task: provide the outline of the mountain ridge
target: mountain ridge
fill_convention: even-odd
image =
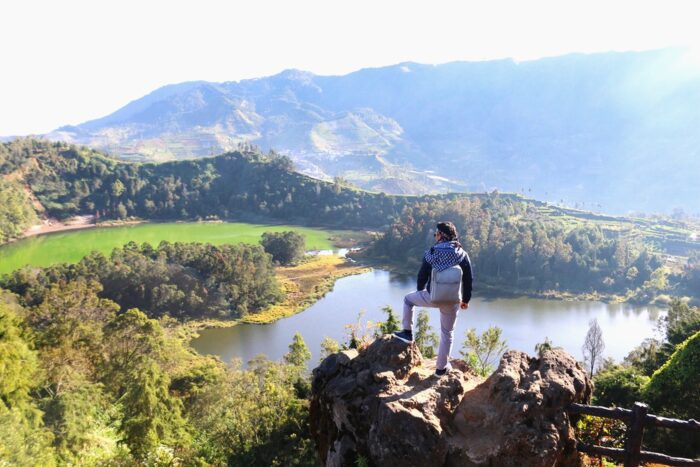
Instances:
[[[127,159],[152,160],[199,157],[233,149],[243,141],[288,154],[303,173],[328,179],[339,175],[362,187],[397,193],[498,190],[527,192],[540,199],[622,213],[637,210],[670,212],[674,207],[700,213],[700,194],[689,174],[700,171],[696,148],[700,140],[695,129],[700,119],[700,71],[683,64],[685,49],[662,49],[657,51],[575,54],[518,62],[511,59],[426,65],[407,62],[335,76],[323,76],[292,68],[268,77],[216,83],[197,81],[168,85],[130,103],[110,115],[49,134],[51,138],[93,146]],[[381,161],[379,165],[364,167],[369,156]],[[447,181],[428,178],[432,173]]]

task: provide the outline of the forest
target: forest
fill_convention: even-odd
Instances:
[[[481,286],[521,292],[542,292],[552,291],[617,296],[629,301],[646,303],[662,295],[700,297],[700,273],[698,255],[694,253],[683,270],[674,272],[666,267],[662,255],[636,237],[607,232],[594,224],[583,224],[572,228],[562,221],[543,214],[534,204],[516,198],[495,195],[480,197],[466,197],[442,200],[418,201],[406,207],[401,215],[401,221],[391,225],[361,256],[387,263],[407,272],[417,272],[424,251],[432,240],[432,232],[437,222],[448,219],[454,222],[460,234],[460,242],[469,254],[474,266],[475,279]]]
[[[314,456],[307,432],[308,386],[304,377],[308,351],[301,340],[290,352],[285,362],[272,362],[261,357],[252,361],[246,370],[239,361],[229,367],[217,359],[196,354],[187,344],[181,329],[171,320],[150,318],[136,307],[122,312],[123,305],[99,296],[101,286],[81,279],[46,289],[42,303],[23,307],[14,295],[0,290],[0,394],[0,463],[18,465],[314,465]]]
[[[300,262],[304,238],[268,233],[261,246],[164,243],[157,245],[130,243],[107,254],[93,253],[76,263],[21,269],[0,278],[0,459],[11,463],[145,465],[315,465],[307,424],[309,380],[306,366],[310,353],[298,335],[281,363],[256,357],[246,368],[240,361],[228,366],[216,359],[199,355],[186,344],[190,335],[182,323],[195,319],[235,319],[251,315],[280,300],[282,293],[274,275],[274,265]],[[241,151],[206,159],[159,164],[122,163],[86,148],[25,138],[0,145],[0,244],[16,238],[42,215],[64,218],[77,214],[92,214],[101,219],[165,219],[258,218],[383,230],[362,255],[412,272],[416,269],[438,220],[453,220],[473,261],[477,288],[539,292],[553,291],[614,296],[643,303],[663,295],[700,297],[700,256],[692,253],[682,269],[669,269],[662,254],[637,236],[620,235],[591,222],[572,224],[546,213],[541,204],[512,195],[490,194],[407,197],[370,193],[347,187],[341,178],[329,183],[294,174],[290,160],[273,152]],[[596,376],[596,403],[625,405],[634,400],[647,400],[658,414],[683,418],[697,413],[697,372],[687,370],[698,366],[699,309],[671,298],[662,341],[646,341],[622,363],[604,362]],[[648,435],[650,446],[668,445],[681,454],[694,455],[689,443],[660,432]],[[616,426],[603,429],[615,444]],[[435,336],[426,330],[426,338],[435,345]]]
[[[61,219],[78,214],[94,214],[100,219],[123,219],[130,217],[149,219],[222,219],[271,218],[310,225],[317,225],[370,228],[383,226],[398,218],[402,208],[415,198],[375,194],[348,187],[339,179],[334,182],[321,181],[296,173],[289,158],[272,152],[265,154],[252,150],[233,152],[210,158],[154,164],[120,162],[92,150],[63,143],[32,139],[19,139],[12,142],[0,144],[0,175],[21,179],[41,203],[48,215]]]
[[[38,217],[31,205],[31,201],[25,191],[23,190],[22,185],[16,182],[7,181],[0,177],[0,246],[10,240],[20,237],[28,227],[38,222]]]
[[[252,147],[214,157],[157,164],[120,162],[88,148],[28,138],[0,144],[0,201],[0,243],[16,238],[38,218],[32,205],[41,206],[47,215],[61,219],[78,214],[94,214],[98,220],[116,219],[185,220],[217,219],[270,220],[312,225],[385,230],[365,256],[387,262],[412,272],[427,244],[430,229],[438,220],[453,219],[462,235],[462,241],[477,267],[477,279],[489,287],[532,292],[569,292],[578,294],[613,295],[618,299],[645,303],[661,297],[668,303],[670,296],[700,297],[700,258],[697,247],[682,267],[668,268],[659,248],[640,235],[623,234],[584,220],[573,225],[564,218],[542,209],[546,204],[514,195],[494,193],[417,196],[394,196],[357,190],[338,178],[332,183],[294,173],[291,159],[273,152],[264,154]]]
[[[277,283],[271,258],[260,246],[238,244],[215,246],[210,244],[161,242],[156,248],[147,243],[139,245],[131,242],[120,248],[114,249],[109,258],[95,251],[76,264],[58,264],[43,269],[26,267],[0,278],[0,287],[17,294],[23,305],[36,306],[44,303],[52,290],[74,282],[89,284],[97,290],[99,297],[117,302],[123,311],[137,307],[153,319],[167,315],[181,320],[209,318],[235,319],[260,310],[282,298],[282,293]]]
[[[685,420],[697,417],[700,412],[700,317],[700,308],[691,306],[680,300],[673,300],[666,316],[660,319],[659,326],[663,336],[659,339],[647,339],[636,348],[620,363],[609,360],[604,361],[593,378],[595,386],[593,402],[598,405],[607,406],[630,407],[636,402],[645,402],[649,404],[653,413],[667,417]],[[688,431],[653,428],[645,433],[644,442],[646,449],[686,457],[696,457],[700,455],[700,446],[697,433]],[[620,421],[603,421],[584,420],[584,431],[588,433],[586,441],[616,447],[622,447],[624,428]]]
[[[290,352],[283,363],[259,357],[244,367],[240,360],[229,367],[218,359],[199,355],[188,346],[190,331],[182,323],[201,318],[235,319],[260,310],[283,298],[273,270],[272,256],[259,245],[221,245],[162,242],[158,247],[131,242],[107,255],[92,253],[76,264],[60,264],[45,268],[23,268],[3,277],[0,286],[0,410],[0,461],[16,465],[226,465],[315,465],[306,425],[308,383],[306,365],[310,356],[301,337],[290,344]]]

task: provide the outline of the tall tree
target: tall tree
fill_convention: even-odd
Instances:
[[[131,373],[124,395],[120,399],[120,403],[123,408],[123,414],[120,430],[124,437],[124,442],[136,458],[142,460],[157,447],[161,444],[171,447],[186,444],[188,436],[184,428],[185,424],[181,414],[181,402],[170,395],[168,389],[170,380],[155,363],[151,363]]]
[[[23,336],[20,309],[12,296],[0,290],[0,465],[55,465],[54,450],[51,445],[53,437],[49,431],[44,428],[40,412],[30,397],[30,391],[40,384],[42,379],[36,352]]]
[[[296,332],[292,342],[289,346],[289,352],[282,358],[289,364],[302,368],[311,357],[311,354],[302,336],[299,332]]]
[[[305,251],[305,237],[301,234],[291,231],[283,232],[265,232],[262,236],[261,243],[266,252],[272,255],[273,260],[283,265],[292,265],[297,263],[303,258]]]
[[[590,376],[594,374],[598,364],[602,357],[603,352],[605,348],[602,331],[596,318],[594,318],[589,323],[589,329],[586,335],[582,349],[584,360],[588,365]]]

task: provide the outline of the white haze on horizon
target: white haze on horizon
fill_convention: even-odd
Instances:
[[[108,114],[163,85],[193,80],[228,81],[272,75],[290,67],[320,74],[344,74],[361,68],[385,66],[407,61],[435,64],[459,60],[482,60],[512,58],[522,61],[575,52],[589,53],[607,51],[647,50],[682,45],[694,47],[689,63],[700,65],[700,46],[692,1],[647,2],[630,0],[573,2],[550,1],[510,2],[444,1],[432,4],[407,1],[333,1],[323,0],[232,2],[205,0],[196,2],[71,0],[59,2],[28,0],[20,2],[3,2],[0,6],[3,69],[0,78],[0,135],[43,134],[65,124],[76,124]]]

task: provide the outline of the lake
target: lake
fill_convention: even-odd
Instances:
[[[276,232],[293,230],[305,235],[307,249],[328,249],[332,247],[329,237],[335,235],[342,236],[345,232],[332,231],[289,225],[277,225],[225,222],[210,223],[202,222],[180,223],[147,223],[59,232],[26,238],[0,247],[0,274],[8,273],[25,265],[44,266],[63,262],[74,263],[79,261],[93,250],[108,254],[115,248],[132,241],[140,243],[148,242],[155,246],[163,240],[171,242],[198,242],[215,244],[240,243],[257,244],[263,232]]]
[[[555,346],[561,346],[577,358],[582,359],[581,347],[591,319],[596,318],[601,326],[606,346],[604,356],[620,361],[645,338],[654,336],[657,319],[666,312],[654,307],[584,301],[564,301],[527,298],[481,298],[478,295],[471,300],[469,310],[460,312],[455,331],[455,343],[451,357],[458,357],[466,329],[474,327],[480,333],[492,325],[501,327],[509,348],[521,350],[533,355],[535,345],[548,337]],[[310,366],[315,366],[319,359],[321,341],[327,336],[342,342],[347,340],[346,324],[357,322],[359,312],[363,311],[362,321],[381,321],[386,319],[380,308],[391,304],[400,320],[404,294],[415,289],[415,279],[381,270],[374,270],[367,273],[340,279],[330,293],[303,312],[268,325],[240,324],[230,328],[215,328],[202,330],[199,337],[190,343],[200,353],[217,355],[227,362],[236,357],[246,362],[259,353],[277,361],[286,353],[296,330],[301,333],[313,355]],[[439,310],[429,309],[431,324],[437,332],[439,328]]]

